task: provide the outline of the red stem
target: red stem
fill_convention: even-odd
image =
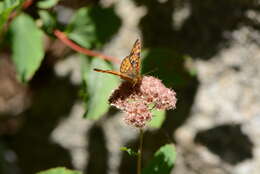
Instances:
[[[22,8],[25,9],[32,5],[33,4],[33,0],[27,0],[23,3]]]
[[[82,47],[73,42],[74,41],[69,40],[67,36],[62,32],[58,30],[55,30],[54,33],[54,35],[66,45],[70,47],[72,49],[78,52],[85,54],[85,55],[99,57],[105,60],[111,61],[111,62],[119,64],[120,62],[121,61],[117,58],[104,55],[98,52],[95,52],[88,49]]]

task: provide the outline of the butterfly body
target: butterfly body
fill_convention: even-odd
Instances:
[[[129,56],[125,57],[122,61],[120,67],[120,72],[115,71],[111,70],[108,70],[94,69],[95,71],[105,73],[112,74],[118,76],[122,79],[130,82],[135,85],[141,81],[140,64],[141,63],[140,60],[141,44],[139,39],[138,38],[134,44]]]

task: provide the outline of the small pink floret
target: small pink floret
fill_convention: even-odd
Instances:
[[[143,76],[141,83],[134,86],[130,83],[126,81],[121,84],[111,95],[109,101],[110,104],[125,112],[128,115],[124,119],[126,123],[133,126],[138,128],[142,128],[152,119],[152,115],[149,106],[153,106],[157,109],[164,110],[175,109],[177,100],[176,98],[176,94],[173,90],[168,88],[164,86],[160,79],[150,76]]]

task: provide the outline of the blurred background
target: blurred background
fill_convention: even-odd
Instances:
[[[68,46],[54,32],[62,31],[68,38],[82,47],[101,52],[105,55],[120,58],[127,56],[135,40],[140,37],[142,41],[142,73],[160,78],[166,86],[176,90],[178,100],[176,109],[166,113],[159,125],[147,129],[144,136],[144,166],[158,148],[167,143],[175,143],[177,151],[177,160],[172,174],[259,174],[260,170],[260,23],[260,2],[256,0],[79,0],[51,0],[33,1],[5,0],[0,2],[0,142],[0,174],[33,174],[39,171],[59,166],[63,166],[88,173],[103,174],[127,174],[134,173],[136,169],[135,159],[119,149],[124,146],[138,148],[138,131],[124,124],[122,113],[108,105],[107,100],[111,92],[120,82],[119,78],[94,72],[92,68],[111,69],[118,69],[119,65],[113,62],[81,54]]]

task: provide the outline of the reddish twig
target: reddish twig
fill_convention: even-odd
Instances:
[[[67,36],[62,32],[58,30],[55,30],[54,33],[55,36],[65,44],[71,48],[72,49],[76,51],[89,56],[93,56],[102,58],[102,59],[110,61],[114,63],[119,64],[120,62],[120,60],[118,58],[114,57],[107,56],[103,54],[93,51],[90,50],[82,47],[73,42],[74,41],[69,40]]]
[[[22,9],[26,9],[27,8],[33,4],[33,0],[26,0],[22,5]]]

